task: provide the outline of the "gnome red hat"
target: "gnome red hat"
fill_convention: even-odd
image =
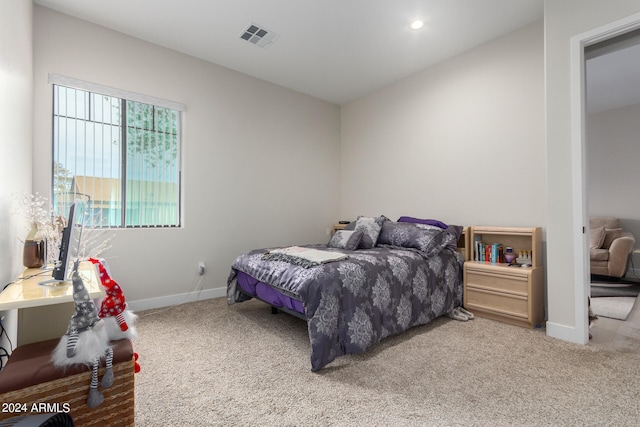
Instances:
[[[99,318],[111,317],[115,317],[122,331],[128,331],[128,326],[123,314],[127,307],[124,295],[118,283],[111,278],[104,265],[99,260],[92,258],[89,260],[97,266],[101,282],[105,289],[106,295],[102,301],[100,310],[98,314]]]

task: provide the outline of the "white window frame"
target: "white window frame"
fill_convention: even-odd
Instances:
[[[113,97],[128,101],[132,101],[177,111],[179,113],[178,122],[178,147],[179,151],[178,178],[178,215],[177,224],[167,225],[149,224],[133,225],[129,225],[123,220],[121,224],[112,227],[115,228],[156,228],[160,227],[164,228],[169,227],[173,228],[181,226],[183,221],[182,216],[182,196],[183,192],[182,183],[182,137],[181,133],[182,123],[182,115],[186,110],[186,106],[182,103],[154,97],[90,82],[56,74],[49,74],[49,84],[55,85]],[[123,213],[126,207],[122,206]],[[52,181],[52,192],[54,191]],[[52,113],[52,118],[56,115]]]

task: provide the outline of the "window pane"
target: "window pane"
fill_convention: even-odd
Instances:
[[[127,101],[127,181],[126,192],[127,196],[126,209],[127,226],[142,226],[146,225],[167,226],[179,224],[179,202],[178,190],[179,178],[178,121],[178,114],[169,110],[137,102]]]
[[[53,148],[53,201],[57,212],[67,214],[69,201],[78,193],[88,196],[88,220],[91,226],[123,227],[176,226],[180,225],[179,208],[180,151],[179,146],[179,113],[173,110],[55,85],[54,89]]]
[[[117,184],[121,178],[119,165],[121,161],[120,149],[121,129],[118,118],[119,114],[117,100],[76,89],[54,86],[53,149],[53,198],[54,208],[57,213],[66,215],[70,204],[78,193],[88,197],[87,221],[90,226],[119,226],[121,222],[118,214],[102,217],[104,204],[120,209],[118,204],[121,199]],[[105,117],[115,117],[117,121],[109,120],[105,121]],[[116,191],[110,191],[114,186]]]

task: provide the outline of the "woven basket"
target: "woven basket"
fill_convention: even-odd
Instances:
[[[59,379],[0,394],[0,402],[26,404],[26,408],[31,408],[34,403],[42,408],[47,404],[52,408],[60,408],[56,410],[42,412],[57,412],[64,411],[65,406],[69,408],[69,412],[73,419],[75,426],[134,426],[134,359],[113,364],[114,382],[110,388],[102,389],[99,385],[99,389],[105,398],[103,403],[95,408],[87,407],[87,401],[91,379],[91,372],[89,371],[63,377]],[[6,419],[23,414],[0,413],[0,421]],[[105,367],[99,369],[99,380],[104,375]]]

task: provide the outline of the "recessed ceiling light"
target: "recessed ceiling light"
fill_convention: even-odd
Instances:
[[[420,20],[416,20],[412,22],[411,21],[410,27],[411,29],[416,30],[420,29],[424,26],[424,22]]]

